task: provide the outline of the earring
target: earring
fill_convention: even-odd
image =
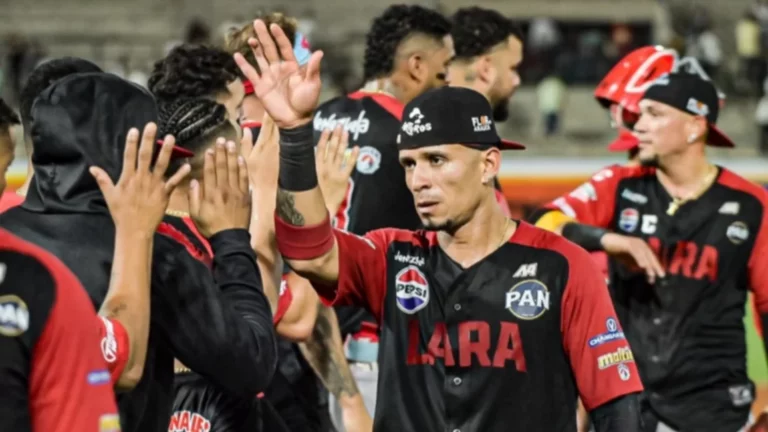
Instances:
[[[696,136],[695,134],[691,134],[688,138],[688,143],[691,144],[696,140]]]
[[[486,185],[488,183],[488,179],[487,177],[483,177],[482,180],[482,184]]]

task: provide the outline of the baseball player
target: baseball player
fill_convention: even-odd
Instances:
[[[639,104],[641,115],[635,126],[641,166],[606,168],[571,194],[547,206],[574,216],[580,223],[566,223],[562,233],[589,250],[607,250],[620,258],[611,264],[611,289],[620,321],[626,325],[626,336],[635,349],[646,390],[642,405],[647,431],[741,430],[748,421],[754,390],[746,372],[743,309],[748,287],[754,293],[758,309],[764,314],[767,310],[765,266],[758,263],[766,238],[766,191],[726,169],[711,164],[706,158],[705,146],[733,147],[733,142],[715,126],[721,101],[712,83],[697,74],[673,73],[658,78],[647,90]]]
[[[361,237],[333,229],[315,176],[311,175],[315,157],[311,123],[320,88],[319,67],[322,52],[314,53],[304,74],[290,54],[290,44],[279,28],[256,21],[255,28],[264,54],[257,53],[260,74],[238,54],[236,60],[280,130],[280,170],[275,224],[278,247],[295,271],[313,281],[320,295],[339,304],[353,304],[366,307],[381,325],[381,379],[388,385],[379,387],[374,431],[414,430],[493,431],[508,430],[511,423],[523,430],[564,430],[576,428],[572,408],[579,393],[592,415],[598,431],[639,431],[639,419],[634,394],[643,389],[634,366],[632,352],[622,334],[603,279],[586,253],[575,245],[528,224],[506,218],[495,201],[492,181],[501,163],[500,149],[522,149],[521,144],[500,140],[493,125],[491,108],[484,96],[470,89],[446,87],[425,92],[406,105],[398,141],[399,158],[420,219],[427,230],[417,231],[390,229],[376,230]]]

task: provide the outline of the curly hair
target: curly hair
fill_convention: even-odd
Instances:
[[[230,54],[241,53],[256,70],[260,72],[258,65],[248,42],[248,38],[256,38],[255,32],[253,28],[253,20],[239,28],[235,28],[226,36],[225,47]],[[298,23],[296,19],[279,12],[274,12],[267,14],[260,14],[254,18],[263,20],[269,29],[270,24],[277,24],[283,31],[293,46],[295,41]]]
[[[63,57],[50,60],[43,63],[38,66],[30,73],[20,94],[20,115],[26,132],[31,124],[31,114],[32,106],[36,98],[47,88],[55,82],[70,75],[78,73],[87,73],[102,72],[101,68],[89,61],[80,58],[72,57]]]
[[[382,15],[374,19],[371,28],[366,37],[366,43],[363,68],[364,82],[386,76],[394,70],[394,60],[398,48],[408,37],[414,34],[422,34],[440,40],[450,33],[451,24],[444,16],[436,11],[416,5],[406,5],[401,4],[389,6]]]
[[[0,130],[9,128],[8,127],[20,124],[20,120],[18,116],[5,102],[1,97],[0,100]]]
[[[198,173],[201,166],[199,157],[220,137],[235,139],[237,132],[228,117],[226,108],[212,100],[205,98],[200,97],[196,98],[180,98],[158,106],[160,136],[173,135],[176,140],[176,145],[194,152],[195,156],[192,164],[193,168],[193,174]],[[167,173],[174,173],[185,161],[174,158],[169,165]]]
[[[455,57],[459,59],[469,59],[487,53],[495,46],[506,41],[509,36],[515,36],[520,40],[521,34],[517,26],[509,19],[494,10],[477,7],[461,8],[452,17],[452,34],[455,50]]]
[[[184,44],[175,48],[163,59],[155,63],[153,70],[148,80],[148,88],[158,100],[168,102],[182,98],[215,97],[218,93],[227,92],[227,85],[236,79],[240,77],[240,71],[231,55],[222,49],[204,45],[196,45]]]

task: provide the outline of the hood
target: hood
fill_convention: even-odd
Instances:
[[[46,213],[104,213],[108,211],[105,202],[96,182],[88,171],[89,167],[95,165],[104,169],[116,183],[121,174],[126,133],[134,126],[140,130],[149,122],[158,122],[156,103],[149,92],[134,84],[111,74],[103,73],[83,73],[69,76],[51,85],[35,100],[32,109],[30,133],[33,143],[33,157],[34,175],[23,207],[30,211]]]

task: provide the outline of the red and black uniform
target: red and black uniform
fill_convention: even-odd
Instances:
[[[97,316],[89,298],[77,279],[60,261],[40,248],[17,238],[4,230],[0,230],[0,379],[3,389],[0,393],[0,430],[18,432],[67,432],[72,431],[95,432],[115,432],[120,430],[114,393],[112,389],[113,379],[119,376],[127,358],[127,349],[111,350],[126,347],[125,333],[119,323],[107,321],[109,328],[115,328],[118,336],[107,335],[105,323]],[[103,353],[108,355],[114,370],[111,378]],[[105,337],[117,343],[109,349],[102,348]]]
[[[365,306],[381,324],[381,378],[374,427],[376,431],[430,430],[506,432],[512,424],[518,430],[575,430],[574,408],[579,394],[589,410],[642,389],[630,349],[617,322],[605,284],[587,253],[559,236],[521,222],[508,242],[471,268],[463,269],[439,248],[435,232],[418,232],[390,229],[378,230],[361,237],[335,230],[339,259],[339,273],[337,286],[316,286],[320,294],[335,303]]]
[[[168,428],[173,399],[174,358],[234,394],[255,394],[267,388],[276,367],[275,337],[270,306],[262,291],[260,274],[247,230],[232,229],[220,232],[208,239],[215,256],[211,266],[204,265],[169,233],[156,233],[153,244],[151,294],[151,321],[146,360],[142,378],[134,390],[118,395],[121,427],[126,432],[165,432]],[[50,86],[37,99],[32,113],[35,162],[35,173],[24,204],[0,214],[0,226],[54,254],[75,274],[87,292],[94,307],[99,307],[107,294],[114,251],[115,228],[102,195],[87,168],[92,165],[103,167],[115,182],[120,176],[125,137],[130,127],[142,128],[150,121],[157,121],[156,102],[148,92],[112,74],[75,74]]]
[[[170,432],[214,431],[245,432],[293,430],[282,424],[280,417],[273,409],[271,405],[260,400],[263,394],[247,396],[228,393],[204,377],[191,370],[176,374],[174,382],[175,393],[172,414],[168,430]],[[170,236],[185,246],[187,250],[204,264],[209,265],[213,260],[213,252],[208,242],[199,232],[190,218],[167,217],[157,231]],[[291,290],[284,279],[280,287],[277,309],[273,317],[273,324],[277,325],[288,309],[292,300]],[[278,382],[289,387],[287,382],[277,371],[267,390],[267,395]]]
[[[663,422],[678,430],[702,430],[737,431],[747,422],[755,389],[747,375],[743,314],[748,289],[753,291],[760,313],[768,313],[768,266],[761,262],[768,252],[768,199],[765,190],[721,167],[713,185],[697,199],[683,204],[672,216],[666,212],[673,200],[657,179],[654,168],[614,166],[601,171],[572,193],[554,201],[547,208],[557,209],[583,223],[612,230],[618,233],[643,238],[658,255],[666,271],[666,278],[650,286],[644,276],[615,262],[611,263],[611,289],[616,309],[635,354],[647,392],[647,406]]]

